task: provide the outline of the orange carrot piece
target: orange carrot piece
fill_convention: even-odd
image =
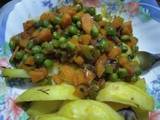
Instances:
[[[44,79],[48,74],[48,72],[46,68],[38,68],[40,69],[36,69],[29,72],[29,74],[31,77],[32,82],[34,83]]]
[[[27,48],[26,47],[29,41],[28,39],[20,39],[19,42],[19,46],[23,48]]]
[[[84,59],[80,56],[76,56],[73,58],[75,60],[73,61],[79,65],[82,65],[84,63]]]
[[[127,41],[127,45],[132,48],[132,47],[136,46],[136,45],[138,41],[136,38],[132,37],[128,43]]]
[[[24,31],[27,31],[34,28],[34,21],[33,20],[29,20],[24,23],[23,24]]]
[[[76,9],[74,7],[70,6],[63,6],[65,7],[61,7],[59,10],[59,12],[65,14],[66,13],[71,15],[72,16],[76,14]]]
[[[87,34],[83,35],[80,36],[80,41],[81,43],[86,45],[90,44],[91,40],[91,35]]]
[[[33,56],[29,56],[25,61],[24,64],[29,65],[34,65],[35,62]]]
[[[96,72],[98,77],[100,78],[103,74],[105,70],[105,65],[107,61],[107,57],[104,53],[103,55],[99,57],[96,63]]]
[[[122,34],[124,34],[131,35],[132,33],[132,25],[131,21],[127,21],[129,22],[124,22],[122,26]]]
[[[112,26],[115,28],[117,28],[121,27],[123,23],[123,19],[120,17],[115,17],[112,22]]]
[[[40,20],[46,21],[44,20],[53,21],[55,17],[55,16],[53,12],[47,12],[43,13],[40,17]]]
[[[121,50],[119,47],[114,47],[110,50],[112,51],[109,51],[108,57],[112,59],[116,58],[119,54],[120,56]]]
[[[126,64],[128,64],[128,62],[129,62],[127,57],[125,56],[120,56],[118,59],[120,65],[123,66]]]
[[[90,14],[84,14],[81,18],[82,28],[86,33],[90,34],[90,32],[93,26],[94,22]]]
[[[33,34],[34,39],[35,37],[35,41],[42,43],[42,42],[49,41],[52,39],[52,34],[50,29],[44,28],[39,32],[40,31],[35,31]]]
[[[70,14],[65,13],[62,18],[61,25],[64,29],[65,28],[71,24],[72,23],[72,19],[70,15]]]

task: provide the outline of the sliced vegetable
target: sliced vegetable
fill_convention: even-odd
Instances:
[[[57,112],[58,110],[61,106],[63,102],[64,101],[34,101],[36,102],[32,102],[29,109],[28,108],[27,113],[32,117],[36,117],[40,115],[44,115],[47,114]]]
[[[37,117],[36,120],[74,120],[72,119],[68,118],[61,116],[60,116],[56,114],[45,114],[47,115],[42,115]]]
[[[123,120],[123,118],[110,107],[106,104],[99,102],[91,100],[79,100],[71,102],[70,102],[61,107],[61,108],[58,112],[57,114],[60,115],[62,115],[69,118],[76,120]]]
[[[22,69],[17,69],[13,68],[15,69],[6,68],[2,70],[2,74],[4,77],[15,78],[30,78],[29,74],[24,70]]]
[[[19,96],[18,97],[16,100],[17,102],[21,102],[38,101],[48,101],[53,100],[51,101],[56,100],[73,100],[78,99],[78,97],[74,95],[75,89],[72,85],[64,84],[59,84],[61,85],[57,85],[36,87],[29,89]]]
[[[117,82],[113,83],[111,82],[107,82],[104,89],[102,89],[99,93],[97,97],[97,100],[102,101],[109,101],[113,102],[120,103],[128,105],[139,108],[143,110],[145,110],[152,111],[154,107],[154,102],[152,97],[150,96],[144,91],[138,87],[137,87],[134,85],[123,82]]]

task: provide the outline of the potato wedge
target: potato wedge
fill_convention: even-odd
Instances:
[[[100,101],[107,101],[120,103],[128,105],[139,108],[143,110],[152,111],[154,107],[154,102],[152,97],[148,95],[145,91],[134,85],[128,84],[130,83],[120,82],[107,82],[104,89],[100,90],[96,99]]]
[[[106,104],[92,100],[75,100],[77,101],[73,101],[68,103],[61,107],[61,108],[58,112],[57,114],[60,115],[62,115],[66,117],[70,118],[74,120],[123,120],[123,118],[110,107]]]
[[[61,116],[54,114],[45,114],[47,115],[42,115],[36,118],[36,120],[74,120],[72,119],[71,119]]]
[[[22,102],[37,101],[42,101],[57,100],[73,100],[78,99],[78,97],[74,95],[75,89],[72,85],[65,84],[62,84],[58,85],[46,86],[36,87],[29,89],[26,91],[16,99],[16,102]]]
[[[61,106],[63,103],[63,101],[35,101],[37,102],[32,102],[30,107],[27,111],[28,115],[33,118],[35,118],[37,116],[45,114],[49,114],[52,113],[57,112],[57,111]]]

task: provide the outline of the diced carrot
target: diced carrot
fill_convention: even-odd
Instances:
[[[88,45],[91,41],[91,35],[87,34],[83,34],[85,35],[81,35],[80,38],[80,42],[83,44]]]
[[[138,41],[136,38],[132,37],[128,43],[127,41],[127,45],[132,48],[132,47],[136,46],[136,45]]]
[[[76,14],[76,9],[74,7],[70,6],[63,6],[65,7],[61,7],[59,10],[59,12],[65,14],[66,13],[71,15],[72,16]]]
[[[79,65],[82,65],[84,63],[84,59],[80,56],[76,56],[73,58],[75,60],[73,61]]]
[[[35,62],[33,56],[29,56],[25,61],[24,64],[29,65],[34,65]]]
[[[49,21],[53,21],[55,17],[55,14],[52,12],[47,12],[43,13],[40,17],[40,20],[46,21],[45,20]]]
[[[132,25],[131,21],[127,21],[129,22],[124,22],[122,26],[122,34],[123,34],[127,35],[125,34],[130,35],[132,34]]]
[[[33,20],[28,20],[27,22],[23,23],[24,32],[25,31],[27,31],[31,29],[34,29],[34,24],[35,24]]]
[[[112,59],[116,58],[119,54],[120,56],[121,50],[119,47],[114,47],[110,50],[112,51],[109,51],[108,57]]]
[[[19,46],[23,48],[25,48],[27,45],[29,41],[28,39],[20,39],[19,42]]]
[[[82,84],[88,84],[93,80],[95,76],[94,75],[91,71],[87,71],[87,74],[86,71],[85,73],[83,69],[78,69],[70,65],[63,65],[60,67],[60,71],[59,74],[53,76],[53,79],[56,83],[59,82],[57,83],[61,82],[65,82],[76,86]]]
[[[107,61],[107,57],[104,53],[103,55],[99,57],[96,63],[96,72],[98,77],[100,78],[103,74],[105,70],[105,65]]]
[[[72,23],[72,19],[70,15],[70,14],[65,13],[62,18],[61,25],[64,29],[65,28]]]
[[[40,31],[36,31],[33,33],[33,37],[34,37],[36,41],[42,43],[40,42],[50,41],[52,38],[52,34],[50,29],[44,28],[39,32]]]
[[[123,23],[123,19],[122,18],[118,16],[119,17],[115,17],[112,22],[112,26],[115,28],[117,28],[121,27]]]
[[[90,34],[90,32],[94,24],[94,22],[91,16],[92,15],[85,13],[87,14],[84,14],[81,18],[82,28],[86,33]]]
[[[126,64],[128,64],[128,62],[129,62],[127,57],[125,56],[120,56],[118,59],[120,65],[123,66]]]
[[[34,83],[44,79],[48,74],[48,72],[46,68],[38,68],[40,69],[36,69],[29,72],[29,74],[31,77],[32,82]]]

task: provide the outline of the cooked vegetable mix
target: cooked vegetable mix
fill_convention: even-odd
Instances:
[[[133,34],[132,25],[131,21],[125,21],[121,16],[115,16],[109,17],[106,13],[106,7],[103,5],[101,10],[102,14],[97,14],[96,9],[93,7],[84,6],[79,0],[77,0],[72,4],[63,6],[47,12],[43,13],[38,20],[28,20],[23,25],[24,31],[12,37],[9,44],[12,54],[10,62],[15,68],[4,68],[2,72],[3,76],[12,80],[12,78],[27,79],[31,80],[33,84],[38,86],[29,89],[26,91],[16,99],[17,103],[31,102],[27,111],[30,116],[30,120],[131,120],[141,120],[144,114],[146,118],[146,113],[153,110],[154,104],[152,97],[147,94],[144,80],[140,79],[141,69],[136,56],[138,49],[137,45],[138,39]],[[114,107],[120,105],[120,107]]]

